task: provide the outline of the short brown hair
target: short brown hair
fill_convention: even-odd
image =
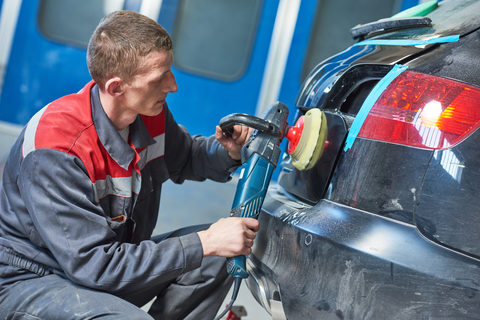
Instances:
[[[89,42],[87,52],[87,63],[91,77],[103,89],[107,80],[113,77],[117,76],[128,82],[139,72],[142,67],[145,58],[150,52],[164,50],[168,51],[172,50],[172,41],[169,35],[165,29],[155,21],[137,12],[124,10],[111,13],[102,19],[93,34]]]

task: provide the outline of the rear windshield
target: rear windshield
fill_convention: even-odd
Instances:
[[[427,15],[432,21],[432,27],[414,28],[397,31],[375,37],[375,39],[407,39],[424,40],[432,38],[454,35],[462,35],[476,29],[480,26],[480,1],[476,0],[471,0],[453,1],[446,0],[439,2],[439,7]]]

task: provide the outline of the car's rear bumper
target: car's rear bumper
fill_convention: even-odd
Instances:
[[[313,208],[283,197],[279,191],[271,189],[259,217],[261,228],[257,235],[253,252],[249,259],[248,266],[251,276],[247,282],[252,293],[268,312],[272,313],[272,301],[277,307],[280,302],[287,319],[340,319],[344,318],[367,319],[417,319],[422,316],[462,319],[479,317],[480,311],[477,294],[480,286],[477,281],[480,275],[480,263],[476,260],[435,244],[421,236],[414,226],[323,200]],[[455,306],[439,308],[438,305],[451,305],[455,301]]]

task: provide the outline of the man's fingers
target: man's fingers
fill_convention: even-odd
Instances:
[[[241,136],[240,134],[240,139],[239,139],[236,141],[237,143],[242,145],[246,143],[248,140],[253,129],[252,128],[243,126],[242,129]]]
[[[233,129],[232,137],[231,138],[227,136],[226,135],[223,131],[220,126],[216,126],[216,130],[215,135],[217,139],[218,140],[225,143],[231,139],[232,139],[235,144],[242,145],[246,142],[247,142],[253,130],[252,128],[245,126],[239,125],[235,125]]]
[[[248,140],[253,129],[247,126],[235,125],[234,128],[233,135],[232,133],[232,138],[235,142],[235,143],[239,145],[243,145]]]
[[[246,239],[244,243],[244,244],[247,248],[251,248],[253,246],[254,242],[252,239]]]
[[[245,232],[245,235],[247,239],[249,239],[254,240],[256,236],[256,234],[253,230],[249,229],[248,228]]]
[[[258,220],[253,218],[243,218],[244,220],[245,226],[249,229],[255,232],[258,232],[260,226]]]
[[[204,256],[213,255],[228,257],[232,257],[240,254],[247,255],[251,253],[251,246],[252,248],[256,236],[255,232],[259,230],[259,224],[258,220],[251,218],[237,218],[223,218],[211,225],[209,229],[198,232],[204,251]]]

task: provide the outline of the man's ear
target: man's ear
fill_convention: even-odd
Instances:
[[[122,94],[123,94],[123,82],[121,78],[117,77],[114,77],[110,79],[105,83],[105,92],[113,97],[114,96],[118,96]]]

